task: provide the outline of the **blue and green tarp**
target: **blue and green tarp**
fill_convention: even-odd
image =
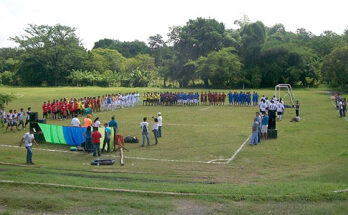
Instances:
[[[60,144],[72,146],[79,146],[86,141],[85,137],[86,129],[85,127],[79,127],[63,126],[47,124],[38,123],[41,129],[44,136],[46,142],[56,144]],[[105,134],[105,128],[99,128],[98,130],[102,135],[101,144],[101,148],[102,146]],[[111,138],[110,145],[112,146],[114,142],[114,138]],[[112,128],[111,131],[112,129],[111,137],[114,137],[114,132]]]

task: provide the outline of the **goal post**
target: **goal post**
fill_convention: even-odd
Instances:
[[[274,94],[277,99],[282,98],[285,103],[285,98],[288,102],[289,100],[289,104],[285,104],[288,105],[290,107],[294,107],[295,103],[295,99],[292,88],[290,84],[279,84],[275,86],[275,94]]]

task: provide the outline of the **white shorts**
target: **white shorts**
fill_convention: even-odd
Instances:
[[[190,103],[193,103],[194,101],[195,100],[190,100]]]
[[[267,133],[268,125],[262,125],[261,128],[261,133]]]

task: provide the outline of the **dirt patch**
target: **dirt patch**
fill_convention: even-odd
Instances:
[[[214,204],[211,205],[203,204],[196,201],[184,199],[183,199],[175,202],[175,210],[168,213],[168,215],[202,215],[211,214],[211,212],[220,207],[222,206]]]

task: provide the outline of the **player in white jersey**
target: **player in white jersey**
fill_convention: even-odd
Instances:
[[[2,127],[5,126],[6,120],[6,113],[5,109],[2,109],[0,112],[0,118],[2,126]]]
[[[9,110],[9,114],[8,112],[6,120],[7,122],[6,132],[10,126],[10,129],[12,132],[13,128],[13,115],[12,110]]]
[[[265,100],[262,100],[259,106],[260,106],[260,112],[263,114],[265,114],[267,107],[266,102],[265,104]]]
[[[283,114],[284,110],[284,106],[280,101],[277,105],[277,114],[278,120],[280,120],[281,122]]]
[[[18,114],[18,121],[17,130],[21,124],[22,125],[22,129],[25,130],[24,118],[25,114],[23,110],[23,108],[21,108],[19,113]]]

